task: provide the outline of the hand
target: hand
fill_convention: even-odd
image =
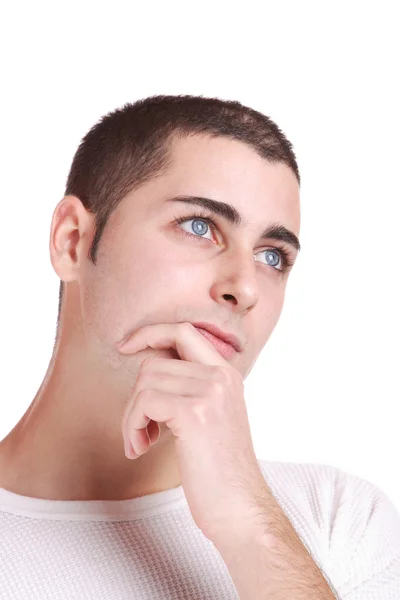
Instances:
[[[158,440],[159,430],[158,423],[165,423],[176,437],[176,447],[181,481],[194,521],[204,534],[212,540],[227,529],[248,530],[249,524],[253,525],[259,508],[259,502],[266,490],[266,484],[255,456],[244,398],[243,378],[239,371],[229,364],[206,338],[190,323],[148,325],[139,329],[117,350],[123,354],[135,354],[149,347],[155,350],[173,348],[181,359],[152,356],[145,358],[141,364],[133,391],[124,411],[122,430],[126,455],[133,460],[147,451]]]

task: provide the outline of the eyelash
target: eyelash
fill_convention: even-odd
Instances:
[[[288,251],[282,246],[277,245],[275,246],[266,248],[265,250],[271,249],[278,252],[281,256],[283,267],[281,270],[274,267],[272,268],[279,272],[283,275],[293,266],[294,262],[291,257]],[[188,216],[177,218],[175,215],[175,224],[180,224],[180,223],[194,219],[199,219],[205,221],[210,227],[213,233],[218,229],[213,220],[209,214],[204,214],[199,212]],[[200,240],[207,239],[200,236],[187,232],[182,229],[179,229],[180,232],[188,237]]]

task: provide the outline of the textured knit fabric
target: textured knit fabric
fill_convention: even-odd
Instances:
[[[129,500],[113,501],[58,501],[30,498],[0,488],[0,598],[10,600],[158,600],[234,600],[238,596],[226,566],[212,542],[205,537],[193,521],[183,489],[180,487]],[[296,530],[303,543],[341,600],[400,600],[400,515],[388,497],[374,484],[328,465],[274,462],[259,460],[260,467],[269,487]]]

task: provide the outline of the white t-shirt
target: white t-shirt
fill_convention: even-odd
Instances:
[[[237,600],[238,596],[226,566],[212,542],[204,536],[193,520],[182,486],[134,499],[115,501],[58,501],[25,497],[0,488],[0,598],[6,600],[207,600]],[[258,459],[261,469],[272,492],[315,561],[341,600],[400,600],[400,515],[388,497],[374,484],[328,465],[273,462]]]

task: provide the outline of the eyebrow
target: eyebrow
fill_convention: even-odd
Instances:
[[[168,202],[181,202],[200,206],[223,218],[236,227],[243,225],[244,219],[235,207],[230,204],[203,197],[193,196],[177,196],[165,200]],[[284,242],[292,246],[298,252],[302,249],[298,237],[281,223],[274,223],[269,225],[261,235],[261,239],[272,239]]]

